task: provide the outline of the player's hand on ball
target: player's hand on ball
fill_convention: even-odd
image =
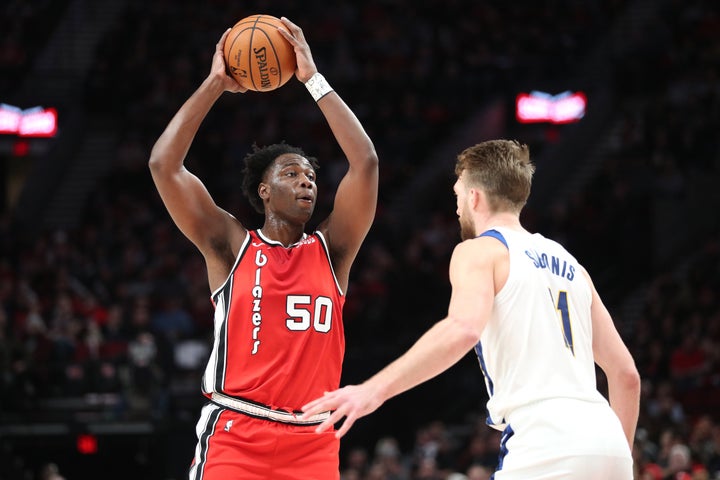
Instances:
[[[296,57],[297,67],[295,74],[298,79],[305,84],[317,71],[311,52],[310,48],[304,36],[302,29],[285,17],[281,17],[281,21],[286,26],[287,30],[280,28],[278,29],[288,42],[293,46]]]
[[[223,46],[230,30],[228,28],[223,34],[216,45],[216,48],[213,56],[210,76],[215,78],[222,82],[223,90],[234,93],[243,93],[247,91],[247,89],[242,87],[238,82],[228,75],[224,57]]]

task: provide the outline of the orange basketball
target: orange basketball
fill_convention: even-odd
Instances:
[[[290,80],[296,69],[296,58],[293,48],[277,29],[279,27],[285,28],[281,21],[276,17],[268,15],[251,15],[241,20],[234,25],[226,38],[224,46],[224,54],[228,72],[241,86],[254,91],[270,91],[278,88]]]

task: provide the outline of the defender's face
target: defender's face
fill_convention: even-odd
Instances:
[[[310,219],[315,207],[317,195],[317,191],[315,170],[307,159],[297,154],[288,153],[278,157],[269,168],[266,174],[265,181],[261,183],[259,190],[261,196],[266,202],[266,208],[285,216],[295,218],[299,221],[306,222]]]
[[[456,213],[458,216],[460,227],[461,240],[465,240],[476,237],[476,235],[471,213],[471,208],[469,204],[469,200],[468,189],[463,180],[463,173],[458,178],[453,187],[454,192],[456,196],[456,202],[457,206]]]

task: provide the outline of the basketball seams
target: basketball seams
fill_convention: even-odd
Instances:
[[[283,76],[282,66],[279,57],[277,50],[274,43],[269,37],[267,34],[265,34],[268,38],[268,42],[273,51],[273,55],[276,61],[276,67],[279,73],[277,79],[278,83],[282,80]]]
[[[236,23],[232,28],[232,36],[226,40],[225,51],[225,58],[228,63],[229,70],[238,73],[244,70],[245,76],[236,76],[239,83],[256,91],[271,91],[283,85],[291,78],[295,68],[294,61],[294,52],[291,45],[284,39],[279,31],[283,24],[280,20],[268,15],[253,15],[245,18]],[[264,58],[257,56],[255,52],[257,48],[264,48]],[[290,63],[290,57],[292,57],[292,70]],[[242,59],[243,51],[246,57]],[[277,42],[286,42],[282,45]]]
[[[273,62],[279,73],[277,80],[275,83],[279,83],[283,77],[282,76],[282,68],[277,49],[272,39],[268,33],[261,29],[255,29],[265,37],[267,45],[266,48],[268,48],[272,51],[274,62]],[[270,62],[268,62],[268,68],[270,68]],[[254,79],[252,84],[255,86]],[[252,39],[251,44],[252,46]]]
[[[268,44],[269,44],[273,51],[274,58],[279,70],[279,61],[277,57],[277,53],[269,36],[262,28],[258,28],[257,24],[276,26],[269,23],[261,22],[263,15],[259,15],[248,23],[252,24],[249,42],[251,50],[253,45],[255,32],[260,31],[264,35]],[[257,90],[262,90],[262,87],[258,88],[255,81],[255,74],[252,62],[252,50],[247,56],[248,70],[253,87]]]
[[[250,52],[248,52],[247,60],[248,64],[248,69],[251,81],[254,89],[258,90],[257,86],[255,83],[254,74],[254,70],[252,67],[252,55],[254,35],[256,30],[256,26],[258,21],[260,17],[256,17],[251,28],[250,38],[248,44],[249,46]]]
[[[241,21],[237,23],[232,27],[234,27],[245,24],[259,24],[267,26],[277,27],[282,26],[277,23],[278,22],[270,21],[254,20],[256,21]]]
[[[226,61],[230,58],[230,54],[235,52],[233,48],[235,44],[241,36],[247,29],[243,29],[236,33],[235,35],[230,42],[229,46],[225,47],[224,45],[224,51],[226,59]],[[246,51],[246,57],[250,57],[248,56]],[[226,44],[227,42],[228,38],[227,40],[226,38]],[[242,54],[242,48],[240,51],[241,51]]]
[[[267,23],[263,21],[263,16],[259,15],[255,20],[253,28],[253,33],[250,40],[250,45],[253,45],[253,36],[257,31],[261,32],[265,36],[266,42],[272,50],[273,54],[274,62],[280,74],[277,79],[276,84],[280,82],[282,78],[282,74],[279,57],[278,56],[277,51],[271,37],[264,29],[257,27],[258,24],[269,25],[277,29],[275,22],[271,23]],[[254,78],[252,78],[253,84],[257,88]],[[278,87],[280,85],[276,85],[273,89]]]
[[[247,23],[255,25],[259,23],[270,26],[278,27],[284,25],[280,20],[270,19],[265,15],[256,15],[254,16],[250,16],[240,20],[233,27]]]

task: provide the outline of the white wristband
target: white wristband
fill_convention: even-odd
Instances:
[[[304,84],[316,102],[318,101],[327,94],[333,91],[332,88],[321,73],[317,72]]]

